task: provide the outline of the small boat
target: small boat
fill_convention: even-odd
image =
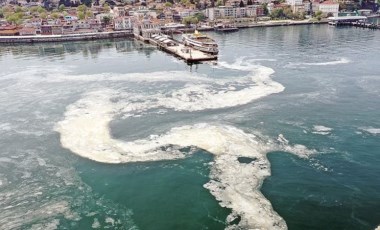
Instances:
[[[218,54],[218,46],[215,40],[204,34],[199,33],[196,29],[193,34],[183,34],[182,36],[182,40],[185,45],[188,46],[192,47],[201,51],[215,55]]]
[[[219,24],[215,26],[214,29],[217,32],[235,32],[239,30],[236,26],[229,24]]]

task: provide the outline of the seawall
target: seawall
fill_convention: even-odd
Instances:
[[[73,41],[92,40],[103,39],[118,38],[129,37],[133,37],[132,31],[115,31],[113,32],[105,32],[91,33],[79,34],[57,35],[46,35],[24,36],[0,36],[0,43],[29,43],[50,42],[56,42]]]

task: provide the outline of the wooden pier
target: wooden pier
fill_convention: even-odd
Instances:
[[[178,41],[165,35],[161,35],[160,40],[156,38],[155,40],[154,35],[150,38],[143,38],[140,36],[134,36],[138,39],[151,44],[156,45],[159,49],[171,54],[183,60],[188,63],[195,63],[204,61],[217,60],[217,55],[213,55],[193,48],[185,45]],[[165,39],[162,38],[167,38]]]

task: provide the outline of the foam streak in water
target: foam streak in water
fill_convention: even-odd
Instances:
[[[109,129],[109,123],[113,120],[115,115],[122,113],[136,114],[149,109],[163,107],[169,109],[185,111],[193,111],[229,107],[248,103],[254,100],[284,90],[283,86],[273,81],[269,77],[273,70],[266,68],[256,68],[253,74],[245,78],[237,80],[220,82],[216,84],[188,85],[169,94],[157,94],[153,96],[138,95],[120,98],[124,94],[108,90],[93,92],[68,107],[65,115],[65,119],[56,125],[56,129],[61,135],[61,142],[62,146],[81,156],[95,161],[107,163],[121,163],[179,159],[185,156],[178,148],[192,146],[208,151],[215,155],[215,161],[212,166],[211,173],[211,181],[204,185],[216,198],[222,206],[230,208],[234,211],[228,218],[229,222],[239,215],[241,220],[238,226],[229,226],[229,228],[237,227],[267,229],[286,229],[286,223],[273,209],[269,201],[261,194],[259,190],[264,179],[270,175],[270,165],[265,153],[277,150],[291,152],[301,157],[306,157],[314,152],[301,145],[289,145],[285,137],[281,136],[280,141],[273,141],[258,134],[252,135],[230,126],[208,124],[204,123],[173,128],[169,132],[159,135],[152,135],[148,138],[127,142],[112,138]],[[244,65],[234,64],[231,68],[252,71],[253,65]],[[253,160],[249,163],[240,163],[238,157],[247,157]],[[232,84],[239,85],[240,90],[232,89]],[[163,146],[175,146],[162,149]],[[119,100],[112,100],[115,96]]]
[[[323,62],[317,62],[313,63],[309,62],[297,63],[292,63],[288,65],[289,67],[296,66],[327,66],[336,65],[347,64],[351,62],[349,59],[345,58],[340,58],[339,60]]]

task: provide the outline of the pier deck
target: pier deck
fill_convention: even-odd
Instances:
[[[172,40],[175,44],[169,45],[166,44],[157,40],[150,38],[149,39],[145,39],[142,41],[148,42],[151,44],[155,45],[160,49],[177,57],[180,58],[189,63],[199,62],[204,61],[217,60],[217,55],[213,55],[187,46],[178,41]],[[137,37],[140,40],[142,40],[141,38]]]
[[[161,48],[166,50],[166,51],[171,53],[183,59],[188,62],[196,62],[212,60],[216,60],[217,56],[209,54],[206,53],[184,45],[183,44],[179,44],[176,46],[161,47]]]

